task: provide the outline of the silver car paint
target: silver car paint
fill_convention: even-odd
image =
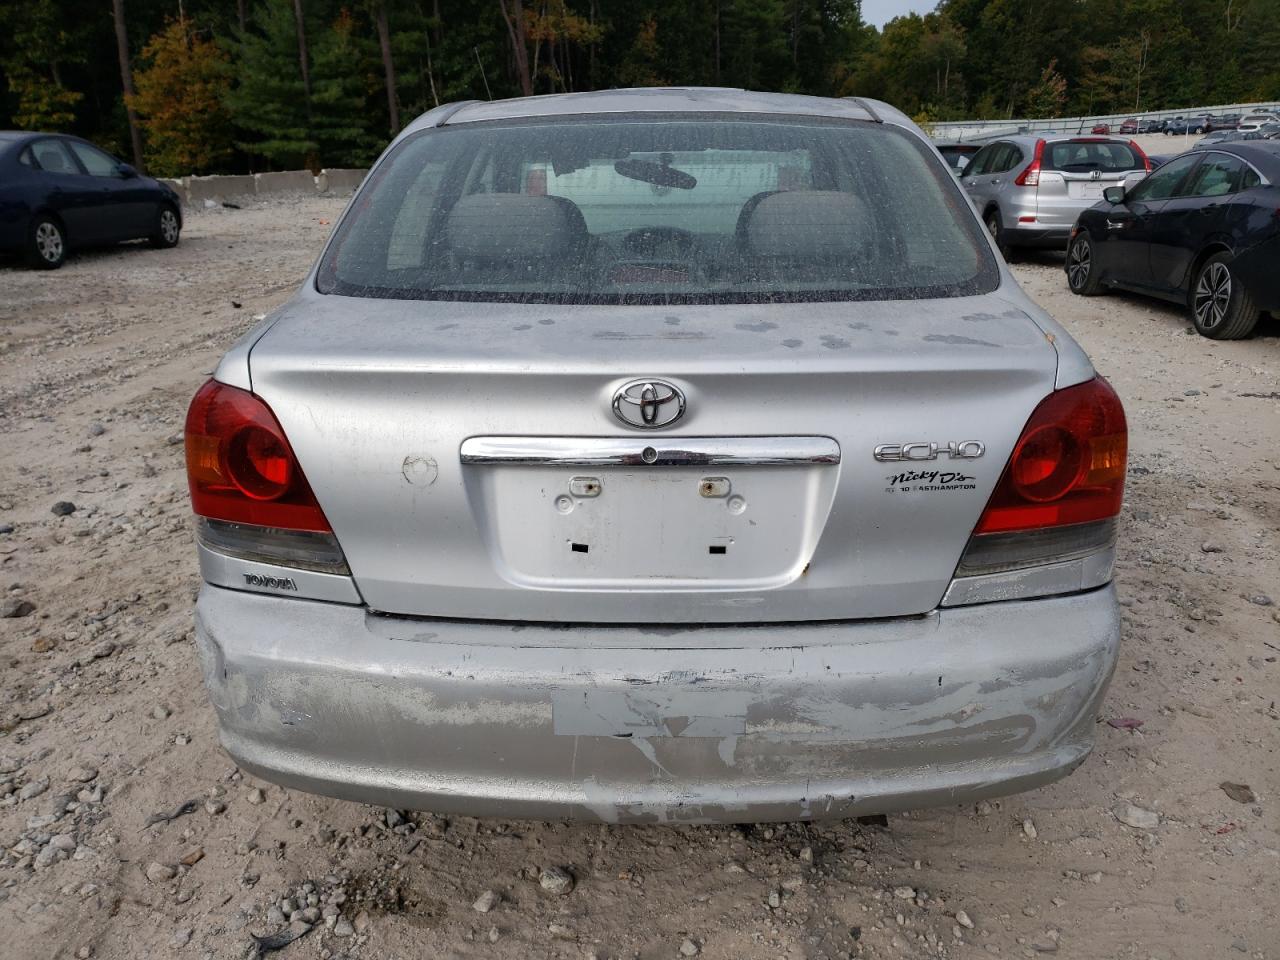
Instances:
[[[563,627],[381,617],[350,607],[203,588],[199,602],[196,641],[224,746],[243,768],[284,785],[377,805],[470,814],[633,822],[819,819],[966,802],[1038,786],[1071,773],[1091,749],[1097,709],[1117,656],[1119,628],[1114,592],[1108,588],[1068,597],[963,607],[900,620],[754,627]]]
[[[1028,316],[992,296],[916,302],[666,307],[535,306],[347,299],[306,291],[285,309],[252,351],[253,385],[281,422],[344,550],[361,595],[374,609],[416,615],[600,622],[747,622],[921,614],[935,607],[1030,411],[1054,384],[1058,354]],[[685,485],[683,499],[668,499],[666,563],[630,572],[623,582],[587,581],[606,560],[554,553],[535,570],[529,540],[617,541],[618,513],[636,509],[629,477],[605,482],[602,495],[565,517],[553,508],[576,468],[464,465],[458,452],[469,437],[629,436],[637,454],[657,436],[619,425],[610,408],[615,388],[638,375],[659,375],[684,388],[690,411],[660,438],[820,436],[835,440],[842,462],[824,467],[721,469],[748,502],[738,517],[696,496],[697,469],[641,467],[643,475]],[[876,445],[914,439],[983,441],[987,455],[963,466],[971,482],[917,497],[887,489],[904,468],[874,461]],[[411,457],[438,465],[432,484],[414,483],[403,469]],[[739,548],[714,562],[701,560],[716,537],[730,537]],[[776,558],[765,570],[754,560]]]
[[[1103,188],[1125,183],[1126,173],[1109,174],[1094,178],[1081,174],[1043,170],[1037,187],[1020,187],[1013,182],[1032,163],[1037,142],[1042,139],[1049,144],[1079,139],[1104,140],[1128,144],[1128,138],[1079,135],[1067,136],[1008,136],[992,143],[1012,143],[1021,151],[1022,159],[1006,172],[977,175],[961,174],[961,182],[981,215],[992,208],[998,210],[1007,241],[1016,244],[1022,239],[1056,243],[1060,241],[1064,250],[1069,232],[1081,212],[1099,201]],[[1077,189],[1086,183],[1098,196],[1070,196],[1073,183]],[[1033,222],[1022,222],[1022,217],[1033,217]]]
[[[406,619],[346,606],[206,587],[199,604],[199,642],[225,745],[249,769],[284,783],[365,801],[481,813],[633,819],[757,819],[834,816],[965,800],[1034,786],[1070,772],[1090,750],[1093,713],[1114,663],[1119,637],[1114,594],[1106,588],[1064,598],[937,610],[944,593],[967,589],[950,572],[1026,417],[1043,394],[1093,377],[1092,365],[1064,329],[1023,295],[1002,264],[1000,288],[983,297],[937,301],[652,309],[372,301],[320,296],[310,276],[297,295],[229,351],[215,375],[264,396],[280,418],[351,562],[353,577],[329,596],[396,612],[468,619]],[[612,390],[634,376],[662,376],[688,389],[691,413],[668,437],[828,436],[840,446],[839,476],[823,481],[832,503],[807,507],[819,538],[805,567],[792,563],[785,582],[760,589],[543,589],[507,580],[485,520],[485,482],[468,479],[458,453],[470,436],[635,436],[608,413]],[[981,481],[946,504],[889,509],[859,489],[883,489],[888,466],[870,457],[876,443],[924,439],[980,440],[988,446]],[[653,109],[792,111],[795,98],[717,90],[619,92],[438,108],[406,129],[503,116]],[[577,694],[598,687],[617,693],[603,715],[640,724],[645,732],[581,728]],[[861,106],[801,97],[815,114],[866,116]],[[1109,578],[1109,562],[1062,575],[1086,588]],[[209,580],[232,586],[239,570],[202,558]],[[870,103],[884,121],[925,136],[891,106]],[[526,621],[549,620],[653,626],[541,627]],[[703,689],[729,693],[701,718]],[[428,485],[412,481],[417,462],[432,464]],[[824,721],[797,711],[807,696]]]

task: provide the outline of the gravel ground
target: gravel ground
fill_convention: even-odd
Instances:
[[[0,265],[0,789],[0,953],[7,957],[238,958],[255,955],[253,935],[275,934],[280,957],[623,958],[1067,957],[1088,960],[1280,958],[1280,776],[1277,771],[1280,558],[1280,323],[1243,342],[1217,344],[1193,335],[1179,309],[1135,298],[1076,299],[1067,294],[1059,259],[1047,254],[1015,268],[1021,282],[1073,331],[1126,400],[1131,423],[1131,472],[1119,569],[1126,641],[1090,760],[1064,783],[977,807],[928,810],[874,821],[749,827],[622,827],[443,818],[371,808],[283,790],[241,775],[219,748],[191,642],[191,603],[198,584],[179,439],[186,402],[228,344],[296,285],[342,205],[326,198],[192,213],[181,247],[165,252],[136,246],[77,256],[54,275]]]

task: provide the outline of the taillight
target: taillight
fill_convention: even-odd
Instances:
[[[1038,186],[1041,172],[1043,151],[1045,146],[1045,140],[1039,139],[1035,145],[1032,163],[1015,179],[1014,184],[1018,186],[1031,187]]]
[[[1143,162],[1145,170],[1149,173],[1152,169],[1152,163],[1141,147],[1134,141],[1130,139],[1129,144],[1131,148]]]
[[[1090,588],[1110,580],[1117,517],[1122,504],[1127,451],[1127,426],[1120,400],[1104,378],[1097,378],[1050,394],[1034,410],[1021,435],[957,566],[955,580],[943,603],[949,605],[1038,596]],[[1032,576],[1025,574],[1029,568],[1042,568],[1043,573]],[[994,575],[1012,574],[1012,580]]]
[[[189,407],[185,430],[186,459],[193,510],[199,516],[210,519],[287,530],[331,533],[331,528],[312,491],[275,416],[261,399],[247,391],[211,380],[198,390]]]
[[[1118,515],[1122,501],[1127,452],[1127,427],[1121,402],[1105,379],[1098,377],[1088,382],[1054,392],[1040,403],[1027,423],[998,484],[975,530],[976,534],[1035,529],[1100,520]]]

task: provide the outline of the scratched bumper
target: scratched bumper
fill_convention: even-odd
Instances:
[[[205,586],[197,607],[197,637],[206,684],[218,715],[223,745],[244,768],[287,786],[366,803],[478,815],[616,821],[753,821],[841,817],[963,802],[1032,788],[1064,776],[1084,760],[1092,746],[1095,716],[1119,649],[1118,615],[1112,587],[1070,597],[947,609],[921,618],[867,622],[701,628],[545,627],[371,617],[362,608],[258,595]]]

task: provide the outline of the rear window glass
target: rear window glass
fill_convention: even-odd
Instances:
[[[922,141],[884,124],[681,114],[462,124],[425,131],[407,139],[380,165],[336,232],[321,264],[317,286],[323,293],[404,299],[491,300],[554,303],[670,303],[890,299],[968,295],[995,288],[999,272],[959,188]]]
[[[1125,143],[1115,142],[1066,141],[1046,145],[1042,158],[1043,169],[1071,172],[1089,172],[1097,170],[1104,173],[1144,169],[1144,164],[1132,147]]]

